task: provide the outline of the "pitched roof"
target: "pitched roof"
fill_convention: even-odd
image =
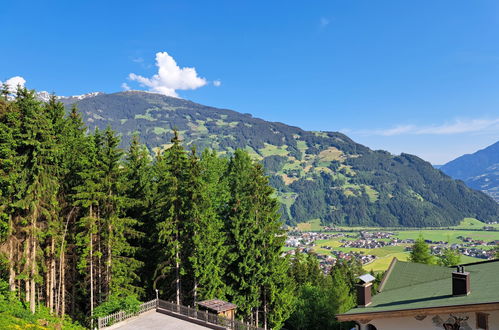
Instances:
[[[466,271],[470,272],[470,279],[471,293],[466,296],[452,296],[452,276],[453,268],[398,261],[394,259],[380,287],[382,292],[372,297],[372,303],[367,307],[356,307],[342,315],[360,314],[430,308],[449,306],[455,306],[494,303],[499,303],[499,279],[497,275],[499,271],[499,260],[480,262],[466,265]]]
[[[210,299],[212,300],[208,300],[202,301],[197,303],[198,306],[212,311],[218,312],[222,312],[234,309],[238,308],[237,307],[237,305],[224,301],[217,299]]]

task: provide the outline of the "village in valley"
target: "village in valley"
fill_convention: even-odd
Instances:
[[[458,249],[463,263],[493,259],[495,254],[495,248],[499,243],[499,228],[497,224],[484,225],[472,219],[466,219],[460,227],[443,229],[434,229],[416,230],[405,228],[396,231],[392,230],[382,231],[368,228],[356,230],[351,228],[333,227],[320,227],[320,230],[302,230],[295,228],[289,231],[284,250],[284,254],[293,256],[297,253],[305,253],[317,255],[322,271],[328,272],[338,259],[358,259],[367,271],[384,271],[394,257],[400,260],[407,260],[412,246],[420,234],[429,245],[432,255],[439,256],[445,248]],[[464,230],[466,226],[475,226],[476,228]]]

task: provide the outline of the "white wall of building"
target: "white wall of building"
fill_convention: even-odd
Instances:
[[[375,326],[377,330],[415,330],[417,329],[440,330],[444,329],[443,325],[439,326],[434,323],[440,323],[442,320],[445,324],[450,318],[450,314],[442,314],[438,315],[429,315],[422,320],[418,320],[414,317],[375,319],[368,323]],[[461,323],[461,329],[476,329],[476,313],[452,313],[453,316],[464,318],[468,317],[468,320]],[[489,330],[499,330],[499,311],[488,311],[484,313],[489,314]],[[368,330],[368,325],[366,324],[361,324],[360,330]],[[466,324],[469,327],[462,327]]]

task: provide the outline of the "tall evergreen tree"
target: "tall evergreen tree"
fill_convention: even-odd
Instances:
[[[156,205],[157,209],[158,227],[158,239],[161,246],[161,259],[158,265],[157,279],[164,278],[173,270],[175,299],[178,305],[182,302],[182,297],[181,276],[185,274],[185,266],[182,262],[181,255],[185,232],[184,227],[186,222],[185,215],[185,205],[187,201],[185,189],[186,175],[186,169],[188,165],[187,156],[183,148],[177,131],[175,131],[174,136],[171,141],[172,145],[159,159],[157,163],[158,184],[157,185],[157,201]]]
[[[420,235],[416,240],[412,247],[412,250],[411,250],[409,259],[411,262],[427,264],[432,264],[434,263],[434,259],[430,252],[429,246],[428,245],[425,241],[422,235]]]
[[[25,279],[25,298],[29,302],[31,313],[35,312],[38,278],[43,275],[39,262],[44,259],[41,241],[48,236],[52,237],[56,234],[50,230],[45,237],[46,232],[40,230],[57,221],[58,208],[57,199],[59,184],[57,179],[58,169],[58,155],[60,151],[56,142],[54,125],[47,111],[35,97],[34,92],[26,89],[18,89],[15,103],[19,110],[22,119],[19,132],[20,141],[18,148],[18,154],[21,160],[18,187],[18,199],[13,205],[18,220],[17,227],[21,228],[24,244],[24,254],[21,274]]]
[[[223,224],[210,197],[210,182],[205,181],[206,175],[202,173],[207,167],[202,165],[193,148],[188,160],[185,188],[186,197],[185,212],[186,223],[185,228],[186,243],[182,253],[188,266],[187,278],[192,288],[192,302],[194,303],[199,300],[214,298],[223,298],[225,289],[223,279],[223,271],[222,264],[226,253],[225,238],[223,234]]]
[[[458,265],[461,261],[461,256],[458,250],[449,248],[445,248],[444,250],[443,248],[442,254],[438,256],[438,258],[437,263],[440,265],[449,267]]]
[[[229,286],[229,296],[239,307],[239,314],[255,324],[259,324],[259,312],[263,308],[264,324],[269,318],[277,328],[283,320],[278,317],[284,310],[278,311],[279,306],[286,309],[286,305],[278,306],[277,301],[283,303],[290,294],[289,288],[290,284],[287,278],[287,265],[279,258],[285,237],[281,227],[278,203],[273,196],[273,190],[268,184],[268,180],[260,164],[254,164],[247,153],[237,150],[231,159],[225,176],[228,182],[229,199],[224,211],[224,218],[229,248],[227,272],[227,282]],[[270,304],[275,308],[270,311]]]

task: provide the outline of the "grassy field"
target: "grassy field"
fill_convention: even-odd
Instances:
[[[319,254],[329,255],[333,253],[325,247],[331,247],[334,251],[353,252],[374,255],[377,257],[375,261],[364,266],[366,271],[385,271],[394,257],[400,260],[404,261],[408,259],[409,253],[404,250],[409,244],[405,244],[373,249],[365,249],[345,247],[340,247],[343,243],[339,240],[352,240],[356,239],[357,235],[356,231],[365,230],[388,231],[394,233],[394,236],[400,239],[415,239],[422,235],[426,240],[447,242],[451,244],[463,242],[456,237],[470,237],[475,240],[482,240],[486,241],[499,240],[499,231],[486,231],[482,229],[486,224],[471,218],[466,218],[457,226],[448,228],[422,229],[410,229],[402,228],[398,230],[392,229],[365,227],[352,228],[348,227],[342,228],[350,232],[336,231],[329,233],[342,233],[352,237],[340,237],[329,240],[320,240],[316,241],[314,251]],[[321,222],[317,219],[308,222],[299,224],[297,229],[303,231],[318,231],[322,229]],[[484,260],[462,255],[461,258],[461,263],[470,263]],[[491,246],[479,247],[485,250],[495,247]],[[499,225],[493,225],[491,226],[498,227]]]
[[[301,231],[318,231],[322,230],[322,227],[320,223],[320,219],[315,219],[310,221],[302,223],[301,223],[297,225],[297,229]]]
[[[433,241],[443,241],[448,242],[452,244],[462,242],[457,236],[470,237],[475,240],[482,240],[486,241],[499,240],[499,231],[482,231],[460,230],[411,230],[409,231],[400,231],[396,233],[396,236],[401,239],[412,239],[416,238],[421,234],[425,239]]]

